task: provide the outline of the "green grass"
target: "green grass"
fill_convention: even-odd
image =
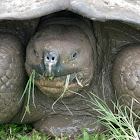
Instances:
[[[35,131],[31,125],[18,125],[10,124],[8,125],[0,125],[0,140],[68,140],[68,138],[67,137],[59,138],[58,137],[52,138],[49,136],[44,135],[46,134],[42,134],[39,132]],[[104,135],[106,134],[100,134],[96,133],[92,134],[89,135],[86,131],[87,130],[83,130],[82,135],[77,138],[77,140],[107,140],[111,137],[109,136]]]
[[[52,139],[48,136],[43,135],[45,134],[41,134],[41,133],[34,130],[31,125],[15,125],[11,124],[7,125],[7,124],[5,125],[0,125],[0,140],[48,140]]]
[[[33,103],[35,108],[36,108],[35,102],[34,99],[34,88],[35,84],[34,86],[35,78],[35,70],[33,70],[30,76],[25,88],[23,93],[20,99],[19,103],[22,101],[26,93],[27,95],[28,93],[27,104],[25,107],[25,111],[21,121],[22,122],[27,112],[28,113],[30,114],[30,110],[29,106],[31,95],[32,94]]]
[[[140,131],[138,127],[136,130],[136,124],[139,120],[139,116],[133,112],[133,107],[135,99],[132,99],[131,107],[125,106],[123,106],[119,105],[119,102],[116,103],[112,102],[112,104],[114,107],[114,111],[111,111],[106,102],[105,101],[100,99],[99,97],[92,93],[89,94],[91,101],[88,101],[94,106],[95,106],[94,108],[91,106],[93,109],[93,110],[98,112],[99,114],[98,118],[98,122],[105,126],[107,129],[106,133],[110,135],[112,137],[108,140],[139,140],[140,136]]]

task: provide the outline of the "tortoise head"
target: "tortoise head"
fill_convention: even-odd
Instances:
[[[44,25],[47,27],[40,28],[36,34],[31,40],[27,47],[26,60],[26,69],[29,76],[34,69],[36,73],[35,79],[35,83],[41,91],[51,97],[60,97],[63,93],[65,97],[71,95],[78,92],[84,88],[90,85],[92,78],[93,78],[94,66],[96,62],[93,56],[93,46],[95,49],[95,41],[93,36],[92,41],[94,40],[94,44],[91,42],[87,32],[82,30],[81,28],[75,25],[70,25],[64,24],[55,24]],[[62,19],[58,19],[57,18],[58,22]],[[68,19],[72,22],[72,19]],[[64,92],[67,89],[65,93]]]

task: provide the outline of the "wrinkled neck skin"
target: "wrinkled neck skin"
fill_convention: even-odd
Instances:
[[[56,102],[57,99],[52,98],[47,96],[43,93],[37,88],[35,88],[35,101],[36,109],[34,106],[31,100],[30,102],[30,106],[29,106],[31,114],[26,113],[26,114],[22,122],[21,121],[22,118],[25,112],[25,108],[23,105],[23,109],[16,115],[12,121],[12,123],[33,123],[35,129],[40,131],[48,135],[52,135],[54,134],[60,136],[61,132],[62,133],[68,136],[70,135],[72,136],[81,134],[81,129],[86,127],[88,131],[88,132],[92,132],[96,130],[99,126],[101,131],[102,128],[98,125],[92,123],[96,122],[97,112],[93,111],[93,105],[90,105],[88,93],[84,91],[80,91],[80,92],[83,96],[76,95],[76,94],[72,96],[66,97],[60,99]],[[25,106],[27,105],[26,101],[24,104]]]
[[[25,67],[26,65],[26,70],[29,76],[34,69],[36,73],[35,76],[35,84],[44,94],[48,96],[56,99],[60,97],[67,97],[72,96],[75,94],[81,94],[81,90],[89,89],[89,86],[93,78],[94,70],[96,63],[96,48],[94,36],[92,32],[92,28],[90,24],[79,19],[71,18],[54,18],[47,22],[43,22],[40,26],[36,34],[29,43],[27,47],[27,53]]]
[[[93,111],[91,107],[89,106],[90,102],[88,102],[90,98],[89,95],[90,94],[86,91],[87,89],[83,90],[80,90],[82,91],[76,93],[71,96],[67,97],[63,97],[58,100],[58,98],[56,99],[47,96],[42,93],[42,95],[45,100],[43,101],[45,106],[46,102],[48,106],[47,107],[47,114],[52,115],[58,114],[71,116],[74,115],[80,116],[81,115],[86,116],[84,115],[91,116],[93,115]],[[40,92],[37,96],[40,98]]]

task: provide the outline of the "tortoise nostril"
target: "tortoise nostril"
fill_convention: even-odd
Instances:
[[[55,57],[52,57],[52,60],[55,60]]]

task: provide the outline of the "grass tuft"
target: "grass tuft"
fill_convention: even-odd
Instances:
[[[125,106],[120,106],[118,101],[116,105],[113,101],[112,103],[114,107],[114,112],[110,110],[110,109],[104,100],[100,99],[99,97],[92,93],[90,93],[89,96],[91,100],[92,101],[87,101],[89,102],[96,107],[92,107],[94,111],[98,112],[99,113],[98,118],[99,118],[98,121],[100,123],[106,127],[108,131],[108,134],[112,136],[109,140],[139,140],[140,136],[140,134],[139,129],[136,129],[136,122],[137,122],[139,118],[138,117],[133,111],[133,109],[134,99],[132,99],[131,107]],[[135,120],[134,118],[135,115]]]
[[[32,127],[31,125],[21,125],[7,124],[5,125],[0,125],[0,139],[3,140],[48,140],[52,139],[50,137],[40,133],[40,132],[35,131]]]
[[[20,99],[19,103],[22,101],[26,93],[28,94],[27,103],[25,107],[25,111],[23,116],[21,120],[21,123],[23,121],[26,114],[27,113],[31,114],[30,113],[29,104],[30,103],[31,93],[32,91],[32,98],[35,109],[36,107],[34,99],[34,84],[35,74],[35,70],[33,70],[26,85],[25,89]]]

